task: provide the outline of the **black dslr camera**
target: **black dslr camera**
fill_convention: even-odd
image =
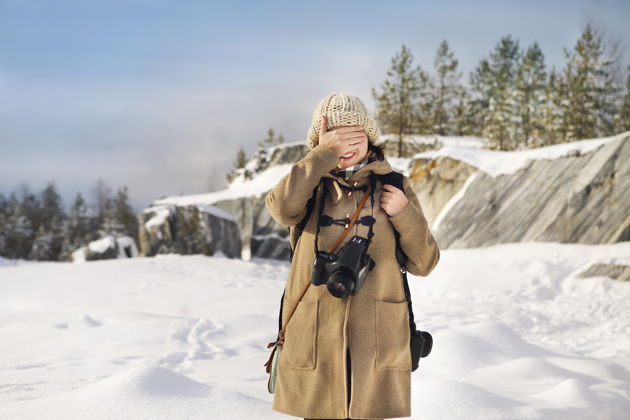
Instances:
[[[340,250],[338,254],[319,251],[316,256],[312,270],[311,283],[316,286],[326,284],[329,292],[335,297],[340,298],[344,298],[350,295],[355,295],[361,287],[368,273],[376,264],[367,253],[367,249],[369,244],[369,240],[359,236],[353,236]]]

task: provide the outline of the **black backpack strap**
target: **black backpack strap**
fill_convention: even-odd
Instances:
[[[278,330],[279,332],[282,328],[282,317],[283,303],[286,290],[285,288],[283,291],[283,293],[281,299],[281,303],[280,307],[278,325]]]
[[[319,186],[314,189],[311,197],[308,201],[306,205],[306,213],[302,220],[295,226],[295,244],[296,244],[304,229],[309,219],[314,207]],[[289,261],[292,261],[293,257],[295,251],[289,242],[290,252],[290,256]],[[290,231],[289,227],[289,240],[291,243]]]
[[[411,295],[408,283],[406,264],[408,258],[402,249],[400,242],[400,235],[398,231],[394,230],[396,245],[396,256],[404,282],[404,289],[409,311],[409,322],[411,331],[416,331],[416,326],[412,306]],[[379,175],[382,184],[389,184],[403,191],[404,193],[403,180],[403,174],[393,171],[389,173]]]

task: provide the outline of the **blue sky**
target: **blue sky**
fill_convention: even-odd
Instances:
[[[288,1],[159,1],[62,1],[0,0],[0,192],[6,195],[25,184],[39,192],[48,181],[54,181],[67,205],[79,190],[86,196],[99,177],[114,189],[127,184],[134,207],[139,210],[161,196],[204,192],[224,186],[225,173],[241,145],[250,155],[270,127],[283,134],[288,141],[305,140],[314,105],[327,93],[346,90],[362,98],[372,110],[371,88],[380,86],[393,56],[404,43],[411,49],[416,63],[431,71],[435,52],[443,39],[448,40],[466,80],[470,72],[503,36],[510,34],[524,47],[537,41],[545,54],[547,64],[559,68],[563,62],[563,48],[572,48],[589,19],[625,48],[624,63],[630,58],[630,1],[390,1],[330,1],[310,2]]]

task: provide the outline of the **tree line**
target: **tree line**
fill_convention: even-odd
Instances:
[[[0,256],[13,259],[60,261],[69,261],[73,251],[95,240],[110,234],[118,236],[126,235],[138,240],[138,224],[136,216],[129,202],[128,190],[126,186],[117,189],[116,194],[112,194],[111,189],[99,178],[91,191],[95,203],[89,207],[80,191],[75,197],[71,205],[66,209],[53,182],[49,182],[39,194],[32,193],[27,186],[23,186],[20,193],[12,192],[7,198],[0,192]]]
[[[432,75],[420,65],[413,67],[413,55],[405,45],[392,59],[386,78],[378,90],[373,87],[372,92],[377,107],[376,117],[384,134],[395,134],[398,142],[398,156],[404,155],[404,137],[409,134],[475,136],[482,137],[488,149],[511,150],[530,148],[583,139],[607,136],[630,130],[630,66],[625,71],[625,80],[615,80],[613,69],[620,64],[595,29],[589,22],[573,48],[563,50],[565,61],[564,68],[547,70],[544,55],[537,42],[521,49],[518,41],[509,35],[501,38],[486,58],[482,58],[474,70],[470,73],[468,87],[461,82],[462,73],[458,71],[458,62],[445,39],[436,52]]]
[[[523,49],[511,35],[503,36],[486,57],[482,58],[469,76],[467,86],[463,83],[458,61],[446,40],[441,42],[435,56],[432,74],[420,65],[414,66],[412,51],[404,45],[393,57],[385,79],[378,89],[371,88],[376,105],[375,117],[383,134],[395,134],[399,158],[408,154],[404,141],[406,135],[435,135],[476,136],[484,139],[484,147],[496,150],[513,150],[539,147],[564,142],[607,136],[630,130],[630,66],[622,70],[620,77],[614,78],[614,69],[618,69],[621,63],[612,46],[608,46],[592,24],[587,23],[573,49],[563,48],[565,63],[561,69],[547,69],[543,52],[537,42]],[[282,135],[275,137],[274,129],[269,129],[267,137],[258,143],[258,149],[250,161],[241,146],[227,176],[229,183],[240,175],[248,180],[256,170],[257,162],[265,159],[265,148],[281,143],[284,139]]]

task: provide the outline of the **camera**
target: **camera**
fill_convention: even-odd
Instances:
[[[360,236],[354,236],[340,249],[338,254],[322,251],[318,251],[313,265],[311,276],[311,283],[317,286],[326,284],[328,291],[335,297],[340,298],[344,298],[350,295],[355,295],[362,286],[365,279],[368,273],[376,264],[367,253],[367,249],[369,244],[369,240]]]

